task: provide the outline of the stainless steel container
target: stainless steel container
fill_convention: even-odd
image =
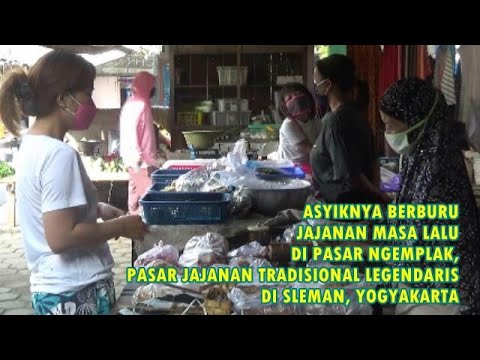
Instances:
[[[281,189],[269,190],[261,189],[257,190],[251,189],[244,189],[245,193],[252,199],[253,211],[266,216],[274,216],[282,210],[293,209],[303,210],[305,206],[307,199],[312,192],[312,187],[310,183],[306,181],[301,181],[305,184],[303,188],[295,189]]]

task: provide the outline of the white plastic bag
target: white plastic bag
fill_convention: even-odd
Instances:
[[[179,254],[177,248],[171,245],[163,245],[163,241],[160,241],[159,244],[155,245],[152,249],[144,253],[138,257],[134,264],[135,267],[149,266],[155,266],[155,264],[151,264],[156,260],[158,265],[161,263],[157,261],[163,261],[170,264],[174,266],[178,266]]]
[[[264,258],[268,255],[268,251],[267,247],[263,246],[258,242],[255,241],[248,244],[242,246],[234,250],[231,251],[226,255],[231,258],[242,256],[250,256],[260,258]]]
[[[185,246],[184,251],[179,260],[179,264],[184,267],[203,266],[209,266],[224,261],[225,258],[228,251],[228,241],[221,235],[214,233],[207,233],[207,235],[195,237],[189,240]]]

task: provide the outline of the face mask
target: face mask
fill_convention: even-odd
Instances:
[[[329,79],[325,79],[316,84],[315,85],[315,90],[316,94],[320,97],[328,98],[328,90],[330,89],[324,88],[323,87],[323,91],[320,87],[320,85],[324,84]]]
[[[422,136],[428,121],[430,118],[435,108],[438,101],[438,95],[437,95],[433,106],[426,118],[404,132],[392,134],[385,134],[385,138],[390,147],[397,153],[401,155],[408,155],[412,153]],[[418,136],[413,143],[409,143],[408,134],[423,126],[422,130]]]
[[[65,110],[74,116],[74,120],[72,130],[80,131],[83,130],[87,130],[90,126],[94,119],[97,111],[96,105],[91,98],[85,103],[79,103],[73,96],[69,94],[70,97],[79,105],[75,113],[71,112],[70,110],[66,109]]]
[[[288,114],[292,119],[296,120],[300,120],[305,118],[307,119],[312,114],[313,106],[309,97],[305,95],[297,95],[286,102],[286,107]]]

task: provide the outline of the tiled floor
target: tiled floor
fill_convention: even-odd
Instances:
[[[23,244],[19,228],[11,229],[13,228],[0,227],[0,315],[14,315],[32,314],[29,285],[29,273],[24,255]],[[125,268],[131,265],[131,240],[122,238],[118,240],[109,242],[110,248],[116,264],[114,270],[115,274],[116,296],[120,296],[122,290],[125,285]]]

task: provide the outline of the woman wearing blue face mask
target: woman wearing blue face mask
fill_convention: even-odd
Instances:
[[[122,211],[106,204],[98,204],[95,189],[88,176],[78,153],[62,141],[69,130],[85,130],[91,125],[96,114],[96,107],[91,98],[96,71],[94,66],[78,55],[59,51],[52,51],[41,58],[27,74],[21,69],[13,71],[5,77],[0,89],[0,117],[6,128],[16,136],[22,115],[35,116],[36,122],[23,137],[16,163],[16,191],[21,229],[28,267],[31,273],[30,279],[34,313],[39,315],[50,314],[108,314],[115,301],[112,269],[114,264],[107,241],[122,236],[130,238],[143,238],[147,229],[140,216],[124,216]],[[101,218],[105,221],[97,224],[97,218]]]
[[[385,136],[392,149],[402,155],[401,184],[396,203],[413,204],[460,204],[460,219],[453,221],[442,221],[442,225],[459,224],[461,231],[460,238],[455,244],[456,251],[455,255],[459,255],[460,280],[458,284],[421,284],[407,285],[414,287],[456,287],[460,294],[461,305],[436,306],[428,305],[407,305],[397,306],[397,314],[480,314],[480,247],[478,238],[480,231],[478,212],[462,154],[454,131],[455,123],[448,119],[447,106],[444,96],[425,81],[418,79],[405,79],[397,82],[387,90],[381,101],[380,107],[382,119],[385,124]],[[414,225],[420,230],[423,225],[439,225],[438,221],[412,220],[399,220],[391,225]],[[422,246],[440,246],[453,244],[442,242],[423,241],[421,238],[415,245]],[[407,263],[401,265],[407,267],[418,266],[429,267],[432,263]],[[435,267],[452,267],[447,263],[435,263]],[[404,241],[396,245],[406,245]]]

